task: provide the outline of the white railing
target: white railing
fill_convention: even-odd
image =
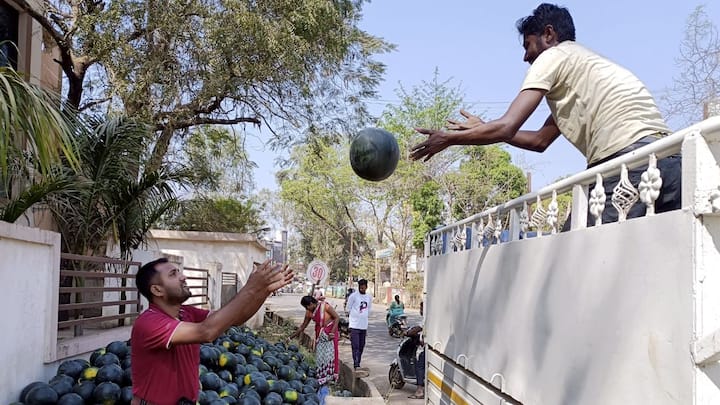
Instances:
[[[602,186],[604,178],[620,175],[620,187],[615,188],[612,196],[613,206],[618,212],[618,222],[623,222],[628,211],[636,201],[640,200],[647,205],[646,215],[654,215],[654,205],[661,182],[661,174],[656,167],[657,160],[680,152],[686,139],[720,133],[720,117],[715,117],[689,127],[616,158],[542,188],[449,225],[436,229],[428,234],[425,245],[425,255],[430,256],[480,247],[492,244],[509,242],[555,234],[561,224],[557,196],[572,191],[570,230],[602,225],[602,213],[605,208],[605,192]],[[628,171],[645,165],[649,165],[639,184],[631,184],[627,179]],[[594,218],[588,222],[588,210]],[[717,199],[720,210],[720,190]],[[684,169],[682,183],[686,182]],[[594,189],[588,189],[594,183]]]

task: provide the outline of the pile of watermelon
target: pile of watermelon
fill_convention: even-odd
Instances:
[[[229,404],[252,405],[279,405],[284,404],[317,405],[321,402],[318,393],[319,385],[315,377],[315,370],[294,344],[287,345],[283,342],[269,343],[247,327],[232,327],[214,342],[201,345],[199,371],[201,388],[198,399],[199,405],[222,405]],[[80,359],[68,360],[59,365],[56,376],[48,382],[34,382],[26,386],[21,393],[18,403],[28,405],[38,405],[131,404],[132,391],[130,347],[128,342],[116,341],[93,352],[88,360]]]

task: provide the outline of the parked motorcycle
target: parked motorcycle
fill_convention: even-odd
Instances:
[[[340,338],[345,338],[349,339],[350,337],[349,326],[349,322],[346,318],[340,317],[338,323],[338,331],[340,335]]]
[[[401,341],[396,351],[396,355],[391,364],[388,375],[390,386],[395,389],[400,389],[407,383],[416,384],[416,378],[415,365],[417,361],[417,351],[419,347],[419,336],[406,336]]]

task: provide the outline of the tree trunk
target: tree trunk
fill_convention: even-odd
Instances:
[[[174,131],[172,127],[168,126],[162,130],[160,135],[156,142],[148,165],[146,169],[147,172],[151,172],[159,169],[166,154],[168,150]]]

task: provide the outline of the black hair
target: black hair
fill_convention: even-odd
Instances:
[[[547,26],[550,24],[558,35],[558,42],[568,41],[575,41],[575,29],[572,17],[567,8],[547,3],[543,3],[533,10],[532,15],[521,18],[516,23],[516,27],[520,35],[541,35]]]
[[[303,296],[300,302],[303,307],[306,308],[311,304],[317,304],[318,301],[313,297],[311,296]]]
[[[358,282],[358,286],[362,286],[362,285],[366,286],[368,285],[368,281],[365,279],[360,279]]]
[[[156,264],[167,263],[170,261],[168,259],[163,257],[147,263],[141,267],[138,271],[136,275],[136,286],[139,292],[146,298],[151,302],[153,297],[150,291],[151,282],[155,276],[158,272],[155,268]]]

